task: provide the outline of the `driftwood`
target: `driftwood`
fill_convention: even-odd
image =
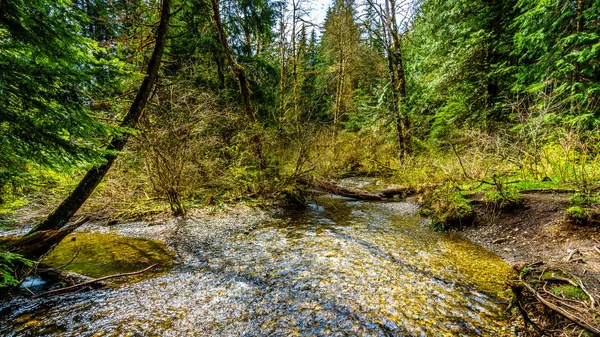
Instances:
[[[31,297],[30,299],[33,299],[45,296],[54,294],[58,294],[72,291],[79,288],[87,286],[104,281],[110,279],[116,278],[133,276],[141,274],[146,272],[159,264],[154,264],[144,269],[139,271],[128,273],[124,273],[111,275],[95,279],[77,284],[70,286],[57,289],[41,293]]]
[[[361,200],[385,200],[384,196],[381,195],[359,190],[349,189],[328,181],[318,180],[314,180],[310,181],[302,178],[299,182],[315,190],[323,192],[337,195],[354,199]]]

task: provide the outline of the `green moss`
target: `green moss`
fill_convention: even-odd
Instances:
[[[561,286],[552,287],[551,290],[555,295],[559,296],[563,296],[569,298],[583,300],[587,300],[589,299],[587,295],[583,292],[583,290],[578,287],[576,287],[572,285],[559,285]]]
[[[174,259],[174,255],[162,242],[113,234],[91,233],[77,233],[67,236],[47,257],[43,262],[53,267],[63,267],[67,270],[96,278],[113,274],[137,271],[157,262],[161,267],[169,267]]]
[[[589,212],[583,208],[579,206],[573,206],[569,208],[568,208],[565,213],[567,220],[576,225],[583,226],[587,224],[589,220]]]
[[[451,188],[441,188],[425,194],[424,198],[422,214],[426,213],[431,215],[432,225],[433,229],[437,231],[444,231],[452,227],[458,227],[473,222],[474,212],[469,200],[461,192]]]

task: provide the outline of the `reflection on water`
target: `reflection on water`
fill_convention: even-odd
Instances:
[[[507,267],[499,258],[454,236],[431,232],[415,214],[416,207],[409,203],[366,203],[324,196],[304,212],[289,212],[250,231],[241,231],[224,239],[194,241],[193,231],[179,231],[186,239],[172,247],[182,256],[182,264],[160,276],[113,288],[32,301],[17,300],[2,309],[0,334],[10,336],[74,335],[79,336],[314,336],[511,336],[497,316],[501,309],[494,297],[500,290]]]

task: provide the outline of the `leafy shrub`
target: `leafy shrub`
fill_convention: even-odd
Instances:
[[[423,196],[423,206],[421,214],[431,216],[433,230],[444,231],[453,227],[459,227],[473,222],[474,212],[469,199],[465,198],[461,192],[453,188],[440,188],[427,193]]]
[[[22,263],[27,266],[31,266],[33,263],[33,261],[24,258],[20,255],[8,252],[0,252],[0,287],[15,286],[21,282],[15,278],[14,271],[16,266],[20,263]]]
[[[593,204],[598,203],[598,198],[592,195],[588,195],[577,193],[571,196],[568,201],[571,205],[576,206],[589,206]]]
[[[589,212],[583,208],[579,206],[572,206],[566,210],[566,217],[568,221],[574,224],[579,226],[583,226],[587,224],[589,221]]]
[[[491,204],[497,207],[502,210],[507,210],[516,209],[522,207],[524,203],[524,200],[521,194],[514,188],[506,188],[501,191],[497,189],[489,191],[484,194],[483,199],[486,203]]]

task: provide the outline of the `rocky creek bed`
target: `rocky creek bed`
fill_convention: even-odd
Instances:
[[[326,196],[319,198],[304,211],[287,211],[277,215],[242,207],[222,215],[191,214],[187,217],[151,223],[134,223],[109,226],[86,225],[73,235],[115,235],[162,242],[175,256],[174,266],[100,289],[38,299],[17,298],[3,304],[0,310],[0,334],[8,336],[125,336],[129,335],[198,336],[279,336],[302,335],[339,336],[351,335],[364,336],[513,336],[515,331],[501,317],[504,306],[501,293],[509,267],[497,256],[453,234],[432,232],[417,214],[417,205],[409,202],[362,202]],[[150,263],[151,255],[145,254],[140,264]],[[63,243],[72,246],[82,239]]]

